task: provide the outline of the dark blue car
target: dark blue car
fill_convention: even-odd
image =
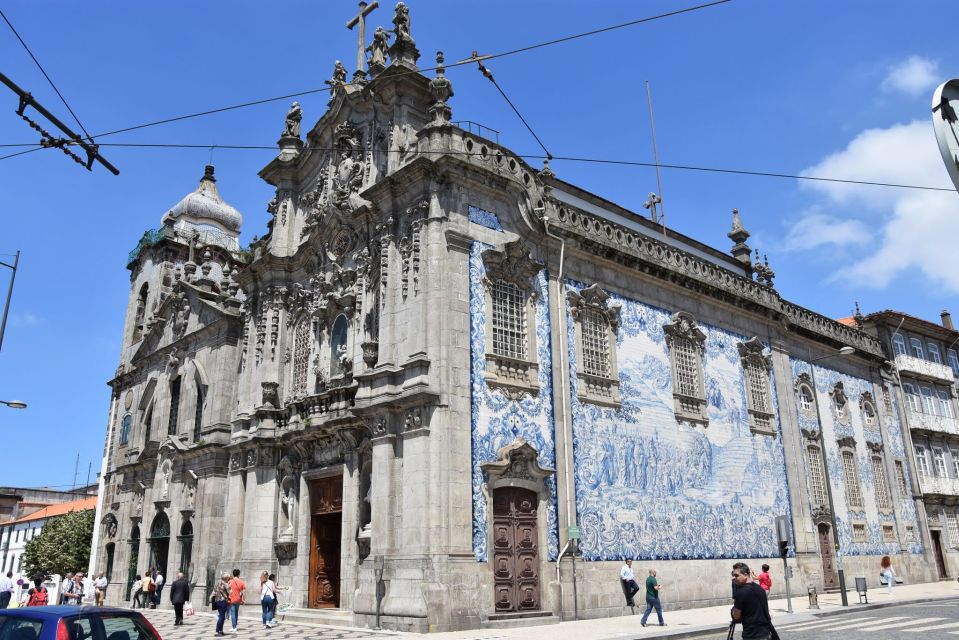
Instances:
[[[161,640],[160,636],[147,619],[138,612],[119,608],[84,606],[43,606],[39,607],[22,607],[0,610],[0,640]]]

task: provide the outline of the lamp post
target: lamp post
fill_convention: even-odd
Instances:
[[[10,301],[12,296],[13,288],[20,255],[19,249],[16,253],[13,265],[0,261],[0,265],[11,269],[12,272],[1,321],[0,319],[0,349],[2,349],[3,337],[8,314]]]
[[[852,346],[844,346],[835,352],[809,360],[810,372],[817,412],[817,420],[819,424],[819,437],[823,462],[823,469],[832,522],[832,528],[836,553],[836,563],[841,594],[841,600],[842,606],[848,606],[843,565],[836,521],[836,516],[829,474],[829,469],[823,432],[822,422],[819,409],[818,393],[814,363],[819,361],[838,356],[847,356],[856,352]]]
[[[17,409],[24,409],[28,406],[25,402],[17,400],[6,401],[0,400],[0,404],[4,404],[10,408]]]

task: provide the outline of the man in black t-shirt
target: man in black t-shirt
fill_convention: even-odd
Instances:
[[[744,563],[739,562],[733,566],[732,577],[738,588],[736,592],[734,605],[731,614],[733,620],[742,623],[743,627],[742,636],[743,640],[769,640],[772,636],[773,629],[769,612],[766,593],[759,585],[752,581],[749,567]]]

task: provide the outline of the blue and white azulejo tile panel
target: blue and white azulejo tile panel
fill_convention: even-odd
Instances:
[[[539,377],[539,392],[536,396],[525,395],[519,400],[512,400],[498,390],[491,390],[485,380],[485,342],[487,316],[483,280],[485,273],[481,252],[490,247],[476,241],[471,246],[469,269],[470,287],[471,397],[473,531],[473,549],[477,561],[488,561],[488,505],[483,486],[486,480],[480,464],[496,460],[499,449],[520,438],[531,444],[539,453],[538,463],[545,468],[556,469],[551,370],[551,355],[547,283],[545,270],[536,275],[535,282],[538,292],[536,299],[535,327]],[[546,479],[549,496],[546,507],[547,556],[550,561],[558,557],[558,532],[555,475]]]
[[[773,519],[790,513],[781,437],[754,434],[750,431],[744,376],[736,343],[749,339],[708,325],[699,325],[706,335],[704,367],[709,424],[706,428],[677,422],[673,410],[671,368],[663,327],[672,313],[642,303],[613,295],[609,302],[623,307],[616,345],[622,405],[618,410],[580,402],[576,396],[576,359],[573,328],[569,333],[577,515],[582,532],[581,549],[586,560],[720,558],[770,557],[777,554]],[[566,290],[583,288],[580,283],[568,282]]]

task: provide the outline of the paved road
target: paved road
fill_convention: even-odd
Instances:
[[[959,599],[931,603],[909,604],[865,611],[848,615],[836,615],[805,622],[776,626],[782,640],[822,640],[827,639],[856,640],[921,640],[959,638]],[[718,635],[703,636],[709,640],[725,640],[726,633]],[[735,636],[739,639],[739,630]]]
[[[333,627],[315,627],[302,625],[281,623],[271,630],[264,629],[258,618],[240,616],[237,635],[229,634],[230,624],[228,616],[225,626],[227,633],[223,640],[301,640],[352,640],[365,639],[386,640],[394,636],[351,629],[340,629]],[[174,627],[172,611],[142,611],[151,621],[163,640],[210,640],[214,635],[216,620],[215,616],[204,613],[186,618],[183,625]]]

